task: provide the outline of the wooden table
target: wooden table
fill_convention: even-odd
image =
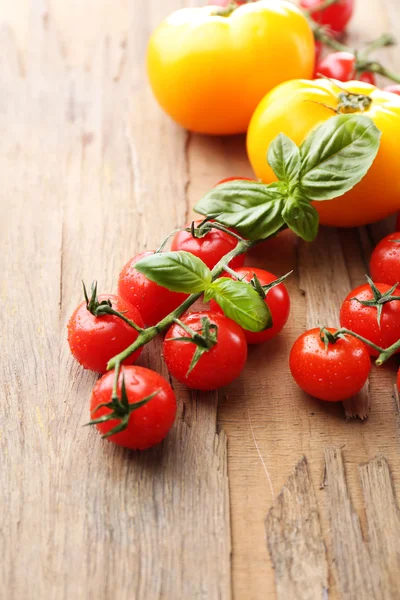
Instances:
[[[88,419],[88,400],[96,376],[79,368],[68,353],[65,323],[81,296],[81,280],[98,279],[102,291],[113,291],[121,264],[141,249],[152,248],[172,229],[188,220],[194,202],[221,177],[250,174],[243,137],[212,139],[187,133],[170,121],[155,104],[146,81],[144,62],[147,37],[165,14],[191,2],[182,0],[31,0],[3,0],[0,11],[1,244],[1,445],[0,582],[7,600],[66,599],[223,599],[256,600],[264,598],[313,599],[330,599],[400,598],[400,520],[394,494],[400,492],[399,409],[393,390],[396,363],[372,372],[369,389],[346,407],[346,414],[369,419],[346,421],[342,406],[326,406],[305,396],[294,385],[287,367],[289,347],[306,326],[337,325],[337,307],[351,287],[363,282],[372,245],[393,227],[393,221],[357,231],[322,230],[314,245],[298,242],[290,234],[251,257],[252,264],[262,265],[279,275],[295,269],[288,283],[293,303],[289,325],[275,342],[251,349],[244,377],[221,393],[199,394],[175,384],[179,402],[178,418],[171,434],[163,446],[142,454],[125,452],[102,441],[94,430],[81,428]],[[360,0],[350,32],[354,44],[390,30],[400,38],[399,0]],[[158,341],[146,353],[141,362],[165,374]],[[383,51],[387,65],[400,69],[399,50]]]

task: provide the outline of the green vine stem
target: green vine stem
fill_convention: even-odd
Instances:
[[[175,310],[160,321],[157,325],[143,330],[133,344],[116,356],[111,359],[107,366],[108,371],[115,368],[117,364],[122,362],[138,349],[145,345],[153,339],[160,333],[166,330],[190,308],[203,294],[203,292],[192,294]],[[241,240],[232,251],[225,255],[217,264],[212,271],[212,279],[213,281],[221,275],[225,270],[225,268],[231,261],[235,257],[245,253],[262,240],[253,241],[247,240]]]
[[[400,75],[391,71],[385,67],[379,62],[368,58],[370,53],[384,47],[389,47],[396,44],[395,38],[390,34],[385,33],[371,43],[363,51],[358,51],[346,45],[341,43],[331,36],[326,28],[312,21],[311,24],[315,39],[331,49],[340,52],[345,52],[355,55],[356,61],[355,70],[357,74],[361,74],[365,72],[369,72],[381,75],[397,83],[400,83]]]
[[[333,333],[329,332],[326,328],[321,328],[321,340],[332,344],[336,343],[339,338],[344,335],[349,335],[359,340],[379,353],[379,356],[376,361],[376,365],[380,366],[392,357],[400,348],[400,340],[399,340],[391,346],[385,349],[378,346],[369,340],[346,328],[341,328]]]
[[[309,9],[302,9],[304,14],[309,17],[313,18],[313,14],[315,14],[321,12],[325,10],[331,6],[338,3],[340,1],[338,0],[326,0],[319,5]]]

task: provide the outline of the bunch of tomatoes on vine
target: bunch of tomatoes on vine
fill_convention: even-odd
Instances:
[[[283,231],[289,229],[307,244],[318,236],[319,226],[359,227],[387,217],[399,210],[400,182],[398,177],[397,146],[400,135],[400,97],[372,85],[374,73],[397,78],[368,56],[374,49],[394,42],[385,35],[361,52],[351,51],[352,64],[340,74],[328,70],[327,60],[334,61],[335,52],[315,65],[315,41],[347,53],[338,38],[351,18],[354,3],[349,0],[301,0],[301,10],[285,0],[260,0],[253,2],[214,2],[210,6],[178,10],[163,22],[150,38],[146,63],[151,87],[162,108],[179,124],[194,132],[220,135],[247,132],[247,152],[257,180],[234,176],[217,183],[193,207],[200,218],[179,226],[157,248],[131,257],[119,274],[116,294],[99,294],[96,281],[89,289],[83,285],[84,299],[68,322],[68,340],[73,357],[85,368],[103,374],[93,389],[90,406],[91,422],[107,439],[129,448],[143,450],[161,442],[173,425],[176,413],[176,399],[172,384],[174,379],[192,389],[210,391],[232,384],[245,368],[249,344],[272,344],[287,322],[290,311],[290,296],[284,282],[291,273],[278,277],[264,269],[251,266],[249,250],[275,236],[284,241]],[[340,329],[317,323],[294,343],[287,363],[295,381],[307,393],[323,401],[339,402],[357,394],[366,382],[371,369],[371,356],[379,366],[400,350],[400,221],[396,232],[383,239],[372,254],[368,283],[350,292],[340,308]],[[135,365],[144,346],[163,335],[163,359],[171,377],[169,381],[153,370]],[[285,47],[289,59],[277,66],[276,55]],[[324,77],[312,79],[316,68]]]

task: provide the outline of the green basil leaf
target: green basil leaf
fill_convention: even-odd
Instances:
[[[281,133],[271,143],[268,150],[268,162],[278,179],[287,183],[296,183],[298,180],[301,164],[300,155],[300,151],[296,144],[292,140],[282,133]]]
[[[162,252],[151,255],[142,259],[135,264],[135,268],[153,282],[172,291],[186,293],[199,293],[207,289],[212,280],[211,272],[201,259],[188,252],[182,251],[177,251],[173,252]]]
[[[283,182],[278,182],[267,185],[260,182],[251,182],[238,180],[219,185],[206,194],[195,206],[195,211],[203,215],[214,219],[226,226],[233,228],[248,239],[253,240],[266,238],[277,232],[284,223],[281,215],[285,198],[287,194],[287,185]]]
[[[214,299],[219,305],[227,317],[233,320],[246,330],[254,332],[259,332],[272,326],[272,319],[270,311],[265,302],[249,283],[233,280],[229,278],[219,278],[212,283],[205,293],[205,300],[208,301]]]
[[[379,149],[381,133],[370,118],[364,115],[349,114],[332,117],[314,130],[300,146],[301,163],[300,180],[301,189],[304,195],[313,200],[329,200],[342,195],[356,185],[365,175],[371,166]]]
[[[319,216],[317,211],[307,198],[303,197],[301,194],[297,192],[286,201],[283,213],[283,217],[288,227],[304,240],[310,242],[316,238],[318,232],[319,222]]]

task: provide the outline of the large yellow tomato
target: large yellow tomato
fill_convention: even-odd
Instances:
[[[217,14],[227,10],[217,6],[207,6],[199,8],[187,8],[176,11],[157,28],[149,42],[147,61],[150,84],[160,105],[179,124],[192,131],[210,134],[234,134],[246,131],[255,108],[266,93],[282,82],[295,78],[312,76],[314,65],[314,44],[313,35],[306,19],[298,9],[286,0],[261,0],[254,3],[243,5],[224,16]]]
[[[277,179],[266,161],[267,150],[272,140],[280,133],[284,133],[299,145],[314,127],[333,116],[335,111],[361,113],[370,116],[382,133],[380,149],[372,166],[365,177],[351,190],[335,200],[313,203],[319,213],[321,223],[328,226],[349,227],[360,226],[375,222],[386,217],[400,209],[400,170],[399,153],[400,131],[400,96],[382,91],[371,85],[356,81],[344,83],[327,80],[308,81],[296,80],[280,85],[263,99],[255,112],[248,131],[247,144],[249,158],[257,177],[268,183]]]

